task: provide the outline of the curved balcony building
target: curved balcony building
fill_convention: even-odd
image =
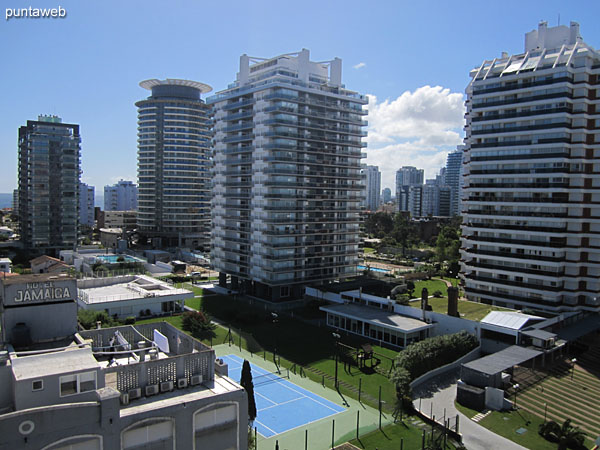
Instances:
[[[174,79],[159,80],[153,79],[140,82],[140,86],[151,91],[151,96],[136,103],[138,110],[138,186],[139,192],[138,211],[138,230],[143,238],[150,239],[158,247],[176,247],[205,248],[208,244],[210,229],[210,158],[209,153],[211,132],[210,107],[201,98],[201,94],[213,90],[209,85],[194,81]]]

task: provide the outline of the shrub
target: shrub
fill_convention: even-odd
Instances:
[[[454,334],[432,337],[410,345],[399,353],[396,359],[396,365],[405,368],[410,374],[412,380],[425,373],[454,361],[477,347],[479,343],[476,337],[464,331]]]
[[[437,298],[439,298],[443,297],[443,293],[439,290],[435,290],[437,291],[434,291],[432,295]]]
[[[407,294],[397,294],[396,297],[396,302],[399,304],[403,305],[407,305],[409,304],[410,296]]]
[[[101,322],[102,326],[109,327],[116,325],[116,321],[111,317],[104,311],[99,311],[79,309],[78,314],[78,320],[82,327],[86,329],[92,329],[96,328],[97,321]]]
[[[124,323],[126,325],[131,325],[135,324],[136,320],[137,319],[133,316],[129,316],[125,318]]]

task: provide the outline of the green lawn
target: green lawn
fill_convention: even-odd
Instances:
[[[273,323],[271,313],[263,307],[251,306],[244,302],[235,301],[228,295],[204,294],[201,288],[185,284],[183,287],[194,291],[195,295],[203,297],[187,299],[186,305],[196,309],[202,309],[212,317],[226,324],[227,328],[217,327],[217,337],[213,338],[213,345],[227,342],[228,329],[231,325],[233,345],[239,346],[241,337],[241,346],[248,351],[259,354],[266,352],[271,359],[274,351],[280,356],[282,365],[289,368],[293,367],[295,363],[304,366],[309,366],[333,377],[335,373],[335,342],[330,328],[315,326],[299,320],[279,315],[277,323]],[[363,393],[369,394],[370,398],[363,396],[362,401],[376,408],[380,386],[385,409],[391,411],[395,402],[395,387],[389,381],[387,375],[397,351],[377,346],[373,346],[385,375],[371,370],[361,371],[355,366],[345,366],[343,362],[338,362],[338,378],[356,388],[360,385]],[[355,336],[342,331],[340,342],[355,348],[366,341]],[[181,316],[164,318],[158,318],[153,321],[166,320],[181,329]],[[357,399],[357,393],[350,391],[342,384],[340,388],[343,394]],[[322,375],[306,371],[306,375],[318,382],[324,381]],[[333,388],[333,381],[325,377],[325,384]]]
[[[377,430],[360,437],[360,440],[354,439],[349,442],[362,449],[375,450],[373,449],[384,450],[396,450],[400,448],[400,444],[403,439],[403,449],[420,449],[422,442],[422,430],[413,426],[408,427],[402,424],[396,424],[383,427],[383,430]],[[446,448],[451,449],[456,448],[448,441]]]
[[[433,279],[431,280],[414,281],[414,285],[415,283],[414,297],[421,298],[421,292],[423,288],[427,288],[429,296],[433,295],[434,292],[438,291],[438,290],[442,292],[442,295],[447,297],[447,287],[445,282],[440,280]]]
[[[463,300],[459,300],[458,305],[458,310],[461,317],[470,320],[479,321],[485,317],[490,311],[510,311],[510,309],[474,302]],[[448,301],[446,296],[441,298],[429,298],[428,304],[431,305],[434,312],[446,314],[447,312],[447,305]],[[408,304],[413,307],[420,308],[420,302],[412,302]]]
[[[521,409],[517,409],[516,411],[500,412],[496,410],[479,422],[479,424],[499,435],[507,438],[529,449],[542,450],[556,450],[558,444],[549,442],[538,434],[538,427],[544,421],[537,416]],[[456,407],[464,414],[471,419],[478,412],[464,407],[455,402]],[[520,434],[515,431],[522,428],[526,430],[524,433]]]
[[[372,254],[376,252],[374,248],[366,247],[363,248],[364,253],[368,254]]]

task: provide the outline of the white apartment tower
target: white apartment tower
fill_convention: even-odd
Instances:
[[[363,105],[367,103],[366,97],[346,89],[341,81],[342,61],[338,58],[324,62],[310,62],[309,50],[304,49],[297,53],[286,54],[267,59],[242,55],[236,81],[229,88],[206,100],[214,106],[214,165],[213,182],[211,263],[220,273],[219,283],[225,287],[229,274],[232,288],[273,301],[302,297],[303,286],[356,275],[358,260],[359,224],[359,206],[364,190],[361,180],[362,137],[366,136]]]
[[[381,173],[379,170],[378,166],[366,166],[366,193],[365,206],[367,210],[375,212],[378,208],[380,203],[381,187]]]
[[[133,211],[138,209],[138,186],[131,181],[120,180],[117,184],[104,186],[104,211]]]
[[[581,40],[578,24],[548,28],[544,21],[538,29],[526,34],[524,52],[515,56],[506,54],[484,62],[470,73],[472,80],[467,88],[467,110],[461,263],[467,297],[472,300],[504,306],[562,311],[573,310],[600,310],[600,99],[600,54]]]

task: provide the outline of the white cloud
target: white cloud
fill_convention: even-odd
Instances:
[[[360,69],[366,66],[366,63],[362,62],[359,63],[353,66],[354,69]]]
[[[462,93],[453,93],[439,86],[423,86],[413,92],[407,91],[394,100],[385,100],[379,103],[375,96],[369,95],[368,135],[367,140],[368,144],[366,164],[377,165],[382,173],[382,187],[395,188],[395,173],[401,166],[409,165],[425,169],[425,178],[433,178],[445,164],[447,153],[454,150],[462,141],[464,118],[464,99]]]

